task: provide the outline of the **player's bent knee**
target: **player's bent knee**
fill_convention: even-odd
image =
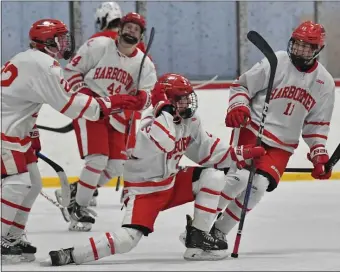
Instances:
[[[240,194],[246,188],[248,181],[249,175],[249,171],[245,169],[241,169],[234,172],[229,172],[225,177],[225,185],[223,190],[224,194],[228,195],[228,196],[233,198]]]
[[[265,171],[261,170],[262,169],[257,169],[256,172],[258,175],[262,175],[263,177],[267,178],[269,182],[268,186],[266,190],[267,192],[271,192],[277,188],[278,183],[273,176]]]
[[[90,155],[86,156],[85,161],[85,165],[88,166],[89,166],[97,170],[103,171],[107,166],[108,162],[108,157],[104,155],[98,154],[92,154],[94,155]]]
[[[28,172],[23,173],[7,177],[3,180],[2,185],[2,198],[13,203],[21,205],[22,202],[27,195],[31,189],[31,183],[30,176]]]
[[[122,176],[124,170],[124,166],[125,160],[116,160],[110,159],[112,160],[109,160],[107,165],[106,170],[110,176],[112,178],[120,176]]]
[[[130,251],[137,245],[143,235],[141,231],[137,230],[138,229],[122,227],[117,231],[113,232],[112,235],[114,240],[116,253],[120,253],[120,254],[129,252]]]
[[[224,187],[225,183],[224,172],[212,168],[208,168],[208,169],[203,170],[198,181],[195,182],[194,187],[194,193],[197,194],[200,189],[203,188],[207,188],[214,191],[219,192],[221,192]]]
[[[269,182],[268,178],[260,174],[255,174],[254,183],[253,181],[253,186],[255,186],[259,192],[264,193],[266,190],[269,184]]]
[[[259,203],[263,196],[269,184],[269,180],[265,177],[259,174],[256,174],[253,182],[250,196],[248,204],[248,208],[252,209],[253,208]]]

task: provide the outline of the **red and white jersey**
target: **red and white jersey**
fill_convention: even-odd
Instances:
[[[105,96],[117,94],[135,94],[136,88],[137,80],[141,62],[144,55],[145,54],[138,49],[135,50],[132,55],[128,57],[119,52],[116,43],[113,39],[106,37],[97,37],[87,41],[86,43],[82,45],[75,56],[65,68],[65,77],[70,84],[71,88],[82,82],[95,93],[99,96]],[[146,57],[140,78],[139,90],[150,92],[155,84],[157,79],[154,65],[150,59]],[[124,134],[127,122],[126,117],[124,112],[117,114],[113,114],[110,118],[111,125],[117,130]]]
[[[1,68],[1,117],[2,121],[1,133],[2,147],[7,149],[19,151],[23,152],[27,151],[31,144],[29,134],[36,122],[39,110],[43,104],[48,104],[58,111],[71,118],[83,117],[89,120],[97,121],[100,115],[100,108],[96,100],[91,97],[81,94],[76,94],[71,92],[67,81],[63,79],[63,71],[58,63],[55,59],[44,53],[34,49],[30,49],[20,53],[15,56]]]
[[[182,120],[181,124],[177,125],[173,124],[173,116],[167,112],[163,112],[156,118],[153,117],[151,108],[142,120],[137,134],[136,145],[132,153],[132,157],[125,162],[124,171],[124,187],[136,194],[152,193],[153,192],[166,190],[172,187],[174,183],[174,176],[178,173],[180,160],[184,154],[190,159],[202,166],[220,168],[229,167],[231,160],[229,153],[229,146],[219,139],[210,134],[203,129],[199,118],[196,114],[191,118]]]
[[[335,85],[334,80],[322,64],[316,61],[314,66],[307,72],[298,71],[292,63],[286,51],[278,51],[276,53],[278,60],[278,64],[275,76],[268,113],[265,122],[265,126],[263,142],[270,146],[276,147],[287,151],[293,153],[298,144],[301,133],[303,138],[310,148],[320,145],[325,146],[329,130],[330,122],[334,106],[335,92]],[[267,59],[263,59],[236,80],[230,89],[230,105],[237,103],[245,103],[250,105],[252,122],[247,127],[256,134],[261,120],[264,103],[269,80],[270,66]]]

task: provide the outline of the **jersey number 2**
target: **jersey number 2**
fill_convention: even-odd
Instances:
[[[283,114],[284,114],[288,116],[292,115],[293,110],[294,110],[295,105],[291,102],[290,101],[287,105],[287,106]]]
[[[1,71],[1,74],[9,72],[10,74],[8,78],[3,80],[1,80],[1,87],[9,87],[17,77],[18,75],[18,71],[17,67],[13,64],[9,62],[6,62],[4,66]],[[1,76],[2,78],[4,77],[2,76]]]

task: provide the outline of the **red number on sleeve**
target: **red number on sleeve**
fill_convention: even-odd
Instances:
[[[7,62],[1,70],[1,74],[6,73],[10,73],[9,77],[6,79],[1,80],[1,87],[9,87],[17,77],[18,75],[18,71],[17,67],[13,64],[9,62]],[[1,75],[1,78],[3,78],[3,75]]]

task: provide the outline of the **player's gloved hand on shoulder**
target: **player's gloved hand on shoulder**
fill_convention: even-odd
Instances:
[[[232,104],[228,107],[227,114],[225,120],[225,124],[227,127],[231,127],[238,128],[242,125],[245,126],[249,124],[251,120],[250,111],[249,105],[239,102],[237,102]]]
[[[153,113],[155,117],[159,116],[163,110],[169,113],[174,116],[176,112],[175,108],[172,104],[168,99],[166,95],[165,90],[162,85],[157,84],[153,90],[152,93],[151,97],[151,101],[153,108]]]
[[[31,146],[35,152],[36,153],[41,151],[41,147],[39,129],[38,131],[37,125],[34,125],[34,126],[31,132],[30,133],[31,142]]]
[[[102,115],[105,117],[115,112],[119,112],[119,110],[135,110],[135,106],[136,108],[140,103],[137,97],[136,96],[128,95],[122,95],[116,94],[118,95],[114,95],[105,97],[97,97],[95,98],[98,103],[100,106],[102,111]]]
[[[241,169],[247,166],[246,160],[248,159],[255,158],[263,156],[266,152],[264,148],[260,146],[250,145],[242,145],[244,146],[230,147],[230,152],[232,160],[235,161],[238,168]]]
[[[332,171],[326,172],[325,168],[325,164],[328,162],[329,158],[326,148],[323,146],[319,146],[317,147],[311,148],[310,153],[307,154],[307,158],[313,163],[314,167],[314,168],[311,174],[313,178],[318,179],[328,179],[331,177]]]

